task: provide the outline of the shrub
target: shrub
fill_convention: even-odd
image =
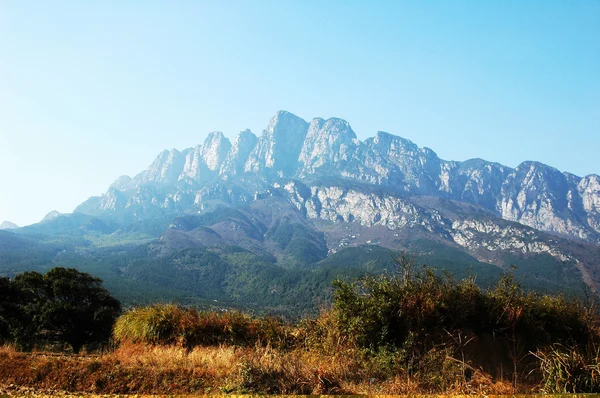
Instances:
[[[115,323],[113,330],[113,337],[118,341],[128,341],[134,343],[159,344],[175,344],[181,335],[186,330],[182,330],[188,322],[185,318],[196,315],[191,311],[187,312],[183,309],[174,305],[165,305],[160,304],[156,305],[129,310],[119,317]]]
[[[181,307],[171,304],[159,304],[150,306],[133,309],[125,313],[116,321],[113,332],[114,339],[118,342],[126,341],[134,343],[177,345],[190,349],[195,346],[202,345],[215,345],[224,343],[244,346],[253,344],[283,346],[289,341],[287,331],[281,322],[274,318],[256,319],[237,311],[219,312],[199,312],[194,309]]]
[[[432,269],[424,268],[417,273],[411,265],[404,273],[390,277],[367,277],[352,283],[336,282],[332,317],[344,336],[348,336],[348,346],[377,353],[383,350],[402,351],[403,369],[418,371],[423,365],[423,359],[433,352],[445,352],[464,362],[474,362],[477,368],[482,367],[493,374],[503,367],[514,379],[536,360],[530,353],[556,343],[571,347],[586,347],[597,340],[596,326],[583,305],[559,296],[542,296],[532,293],[526,294],[515,280],[512,272],[505,274],[494,289],[488,292],[481,291],[470,278],[457,282],[447,275],[439,276]]]

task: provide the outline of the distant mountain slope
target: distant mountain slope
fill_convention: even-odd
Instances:
[[[0,225],[0,230],[14,229],[19,227],[18,226],[18,225],[9,221],[3,221]]]
[[[57,265],[77,268],[103,278],[107,287],[127,305],[159,301],[175,301],[202,307],[232,307],[294,315],[316,311],[330,299],[332,281],[337,278],[352,279],[361,275],[399,272],[391,257],[391,250],[405,250],[417,256],[418,261],[461,278],[471,275],[483,286],[491,286],[510,264],[518,265],[517,274],[526,286],[538,290],[583,295],[584,280],[596,287],[599,278],[592,264],[600,258],[600,251],[597,246],[557,238],[513,222],[507,222],[489,214],[488,210],[468,211],[473,205],[433,198],[423,206],[412,205],[414,210],[430,221],[424,224],[408,222],[403,228],[391,229],[384,225],[323,219],[306,217],[284,195],[285,190],[280,190],[245,207],[222,207],[196,215],[181,215],[168,219],[140,221],[106,233],[97,230],[57,229],[53,235],[0,232],[0,274],[10,275],[32,269],[43,271]],[[64,215],[76,225],[77,220],[87,225],[86,218]],[[444,208],[435,218],[432,207]],[[452,232],[455,222],[464,223]],[[468,219],[465,212],[477,215]]]

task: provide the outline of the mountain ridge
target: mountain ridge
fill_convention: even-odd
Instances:
[[[507,220],[516,221],[543,231],[600,244],[600,177],[595,174],[579,177],[536,161],[524,161],[514,168],[477,158],[460,161],[449,161],[439,158],[432,149],[419,147],[410,140],[382,131],[377,132],[375,136],[359,141],[347,120],[336,118],[314,118],[310,123],[286,111],[278,111],[259,138],[247,129],[239,134],[232,143],[220,132],[211,132],[202,145],[180,151],[163,151],[146,170],[131,178],[122,176],[110,186],[118,192],[107,191],[105,195],[90,200],[101,201],[101,206],[80,206],[75,210],[97,214],[142,203],[153,193],[148,191],[149,186],[166,188],[168,192],[158,204],[158,197],[150,199],[155,207],[189,209],[200,206],[203,199],[202,188],[212,183],[254,179],[246,194],[252,195],[268,189],[276,180],[295,180],[306,181],[323,176],[393,188],[402,193],[441,197],[481,205]],[[242,198],[242,202],[248,202],[250,198]]]

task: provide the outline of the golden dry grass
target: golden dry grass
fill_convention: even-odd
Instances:
[[[176,346],[151,346],[136,344],[125,344],[113,352],[100,356],[63,356],[21,353],[8,346],[0,347],[0,391],[5,390],[11,385],[30,391],[53,393],[64,392],[83,394],[222,394],[257,393],[280,394],[411,394],[436,393],[459,394],[510,394],[514,392],[509,381],[494,380],[481,372],[475,371],[467,380],[458,378],[442,391],[405,373],[383,374],[371,362],[359,360],[353,352],[341,352],[331,355],[300,349],[286,351],[263,346],[251,347],[217,346],[197,347],[190,351]],[[521,385],[521,392],[534,392],[534,388]]]

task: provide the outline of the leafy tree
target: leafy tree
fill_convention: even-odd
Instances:
[[[15,325],[15,321],[18,317],[20,312],[17,305],[19,298],[18,293],[11,284],[9,278],[4,277],[0,277],[0,342],[3,341],[10,340],[11,332]]]
[[[0,342],[8,337],[8,324],[9,318],[7,312],[7,305],[10,299],[10,294],[9,290],[10,286],[10,279],[1,276],[0,281]]]
[[[28,349],[27,342],[38,340],[66,342],[71,346],[74,352],[79,352],[83,345],[97,343],[104,341],[110,337],[112,326],[121,309],[120,303],[103,288],[101,279],[71,268],[64,268],[58,267],[49,271],[44,275],[33,271],[17,275],[12,283],[21,296],[19,305],[22,311],[21,329],[17,331],[16,339],[24,342],[23,346]]]

